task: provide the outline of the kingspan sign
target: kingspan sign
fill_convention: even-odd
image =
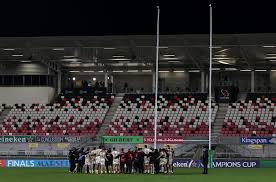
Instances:
[[[252,144],[276,144],[276,138],[268,137],[241,137],[240,139],[240,143],[243,144],[249,145]]]

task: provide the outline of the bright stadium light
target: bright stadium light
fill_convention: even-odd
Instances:
[[[62,57],[66,58],[75,58],[77,56],[69,55],[66,55]]]
[[[236,71],[238,69],[236,68],[225,68],[226,71]]]
[[[117,48],[107,47],[103,49],[106,50],[113,50]]]
[[[64,48],[54,48],[51,50],[58,51],[64,51]]]
[[[23,63],[31,63],[33,61],[27,60],[24,60],[19,62]]]
[[[122,55],[114,55],[111,57],[118,58],[122,58],[126,56]]]
[[[163,60],[179,60],[179,58],[173,57],[167,57],[163,58]]]
[[[186,71],[183,70],[176,70],[172,72],[176,73],[182,73]]]
[[[272,45],[265,45],[261,47],[266,48],[272,48],[276,47],[276,46]]]
[[[223,61],[217,61],[222,64],[226,64],[229,65],[230,63]]]
[[[174,57],[176,55],[172,54],[166,54],[162,56],[166,57]]]
[[[2,50],[7,51],[14,51],[16,49],[10,48],[5,48]]]
[[[70,70],[72,71],[68,71],[72,73],[77,73],[81,71]]]
[[[201,71],[199,70],[189,70],[188,72],[193,73],[197,73]]]
[[[249,72],[253,70],[245,69],[243,70],[239,70],[242,72]]]
[[[124,58],[111,58],[113,59],[109,59],[107,60],[118,61],[128,61],[132,59]]]
[[[152,72],[152,70],[142,70],[142,72]]]

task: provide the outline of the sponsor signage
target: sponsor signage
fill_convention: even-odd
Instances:
[[[102,142],[108,144],[136,144],[143,143],[143,137],[141,136],[103,136],[102,138]]]
[[[6,160],[0,160],[0,168],[6,167]]]
[[[276,168],[276,160],[261,160],[260,164],[261,168]]]
[[[256,160],[213,160],[212,164],[212,168],[260,168],[260,161]],[[179,159],[175,159],[173,162],[173,166],[177,168],[203,168],[203,165],[201,160],[197,160]]]
[[[35,142],[42,143],[78,143],[81,141],[81,137],[75,136],[0,136],[0,143],[31,143]]]
[[[36,167],[47,168],[68,168],[69,166],[69,160],[0,160],[0,167],[4,167],[13,168],[17,167],[20,168],[32,168]],[[212,165],[213,168],[267,168],[272,168],[276,167],[276,160],[265,160],[261,161],[255,160],[213,160]],[[176,158],[173,162],[173,166],[176,168],[203,168],[203,165],[201,161],[201,160],[178,159],[177,159]]]
[[[0,139],[0,143],[20,143],[33,142],[35,141],[35,137],[33,136],[1,136]]]
[[[39,167],[43,167],[48,168],[46,167],[53,168],[62,168],[69,167],[69,161],[67,160],[6,160],[5,166],[8,167],[24,167],[28,168]]]
[[[35,138],[36,142],[45,143],[79,143],[81,139],[80,137],[74,136],[36,136]]]
[[[254,144],[262,145],[265,144],[276,144],[276,138],[268,137],[241,137],[240,139],[240,143],[243,144],[251,145]]]
[[[215,98],[216,102],[225,103],[234,102],[237,98],[238,88],[233,86],[216,86],[215,89]]]
[[[255,150],[263,150],[263,145],[258,145],[252,144],[254,145],[250,145],[246,146],[250,149]]]
[[[184,143],[184,141],[183,137],[157,137],[157,143],[166,144],[180,144]],[[143,137],[144,144],[145,143],[154,143],[154,137]]]

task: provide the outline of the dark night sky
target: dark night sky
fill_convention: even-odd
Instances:
[[[67,36],[74,35],[78,36],[93,35],[117,35],[140,34],[155,34],[156,30],[156,0],[93,0],[87,1],[77,0],[73,1],[69,0],[35,0],[24,0],[16,1],[12,0],[1,2],[0,8],[0,36]],[[262,0],[213,0],[213,9],[214,33],[276,33],[276,4],[272,1]],[[209,29],[209,5],[210,0],[159,0],[161,12],[160,19],[160,30],[161,34],[189,34],[208,33]]]

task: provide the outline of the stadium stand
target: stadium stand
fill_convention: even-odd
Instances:
[[[114,96],[110,95],[104,96],[85,96],[87,97],[76,96],[60,95],[56,102],[52,104],[18,104],[14,105],[7,117],[5,118],[4,122],[0,124],[0,135],[64,135],[83,136],[87,135],[91,136],[95,136],[98,130],[101,125],[107,111],[110,106],[113,102]]]
[[[207,95],[203,93],[199,93],[197,94],[162,94],[158,96],[158,110],[159,114],[158,121],[158,136],[165,136],[169,137],[176,136],[208,136],[208,108]],[[112,120],[106,132],[107,135],[119,135],[121,136],[134,135],[153,136],[154,118],[154,94],[129,94],[125,95]],[[212,105],[213,111],[212,120],[214,121],[216,113],[218,109],[218,105],[214,104]]]
[[[237,103],[233,103],[229,105],[221,132],[223,136],[270,136],[276,137],[276,115],[275,111],[276,107],[275,108],[276,102],[276,94],[268,93],[267,94],[261,93],[251,93],[247,95],[246,101],[241,101]]]

